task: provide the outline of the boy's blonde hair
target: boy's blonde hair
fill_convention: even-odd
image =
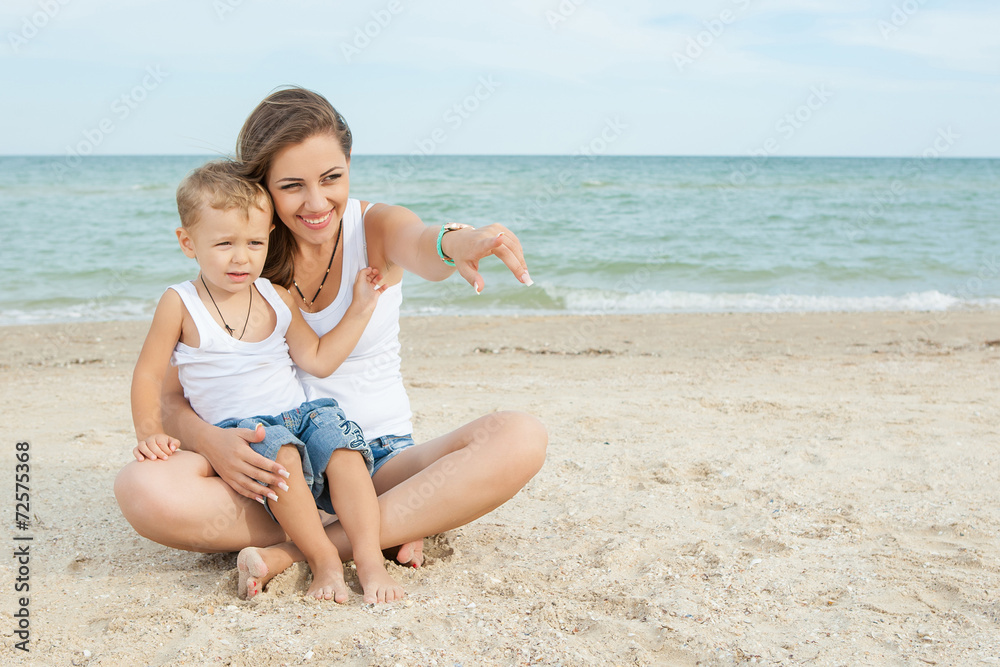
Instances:
[[[176,196],[178,211],[182,226],[189,230],[199,222],[201,207],[206,206],[223,211],[238,209],[248,218],[252,207],[271,214],[272,207],[269,195],[262,186],[241,176],[237,163],[230,160],[215,160],[198,167],[187,175],[178,186]]]

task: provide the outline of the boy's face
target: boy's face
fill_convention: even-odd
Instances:
[[[200,212],[200,219],[190,230],[179,227],[176,231],[181,248],[186,255],[197,260],[205,281],[214,287],[233,293],[246,289],[261,275],[267,252],[269,234],[272,228],[271,212],[252,208],[248,220],[238,208],[224,211],[205,206]]]

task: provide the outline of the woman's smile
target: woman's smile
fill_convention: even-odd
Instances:
[[[312,229],[319,229],[323,228],[329,224],[333,217],[334,209],[331,209],[323,213],[310,215],[299,214],[296,216],[303,224]]]
[[[268,170],[267,187],[272,196],[277,217],[295,234],[302,234],[300,241],[309,244],[332,241],[338,224],[344,214],[349,196],[349,160],[336,137],[326,133],[320,133],[279,150]]]

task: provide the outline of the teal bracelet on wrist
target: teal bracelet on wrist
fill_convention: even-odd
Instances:
[[[438,234],[436,243],[437,253],[444,263],[450,266],[456,266],[453,260],[445,255],[442,249],[442,241],[444,234],[448,231],[443,224]]]
[[[455,266],[455,262],[443,252],[442,245],[442,239],[447,232],[461,230],[459,229],[471,228],[471,225],[469,225],[458,223],[445,223],[441,228],[438,235],[436,244],[437,252],[442,261],[446,264],[453,267]]]

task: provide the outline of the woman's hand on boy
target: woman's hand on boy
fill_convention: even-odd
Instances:
[[[133,453],[137,461],[141,462],[145,460],[165,460],[180,447],[180,442],[176,439],[165,434],[155,434],[144,439],[139,440],[139,444],[134,448]]]
[[[259,425],[255,430],[243,428],[230,428],[224,429],[212,426],[213,436],[204,441],[198,452],[204,456],[217,474],[237,493],[249,499],[260,502],[271,491],[265,484],[274,487],[279,486],[289,475],[283,466],[254,451],[248,443],[262,441],[266,434],[264,427]]]

